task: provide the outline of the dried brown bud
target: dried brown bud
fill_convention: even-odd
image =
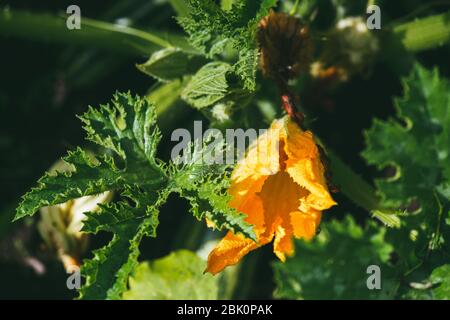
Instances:
[[[284,13],[276,13],[272,11],[259,22],[258,39],[260,50],[260,65],[264,75],[275,77],[281,77],[286,80],[298,76],[301,72],[308,71],[313,51],[313,45],[308,27],[297,18]]]

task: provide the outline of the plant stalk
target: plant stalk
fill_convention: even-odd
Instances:
[[[407,51],[417,52],[442,46],[450,41],[450,11],[446,12],[446,13],[435,15],[405,23],[400,24],[393,27],[393,35],[396,40],[400,42]]]

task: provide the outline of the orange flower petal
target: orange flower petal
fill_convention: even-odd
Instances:
[[[280,225],[275,232],[275,237],[273,247],[274,245],[274,250],[273,250],[275,254],[280,260],[284,262],[286,258],[286,255],[291,256],[294,252],[294,246],[292,238],[292,228],[290,227],[286,228]]]
[[[244,158],[239,161],[233,172],[232,177],[233,182],[238,183],[249,178],[256,181],[262,177],[264,178],[275,173],[279,172],[278,151],[279,137],[283,128],[283,123],[279,121],[274,121],[269,129],[259,136],[257,140],[253,141],[249,147]]]
[[[260,246],[259,244],[251,240],[246,238],[240,234],[236,235],[229,231],[227,234],[211,252],[208,257],[207,267],[206,271],[215,274],[223,270],[227,266],[236,264],[244,255]]]
[[[309,240],[315,236],[318,227],[320,223],[321,217],[321,212],[319,211],[311,210],[309,214],[297,211],[290,214],[292,227],[293,227],[293,233],[296,238],[303,238]]]
[[[229,190],[229,194],[233,197],[229,204],[230,207],[234,208],[240,212],[247,214],[246,222],[247,222],[255,226],[255,231],[259,230],[263,231],[264,227],[264,218],[262,201],[257,195],[260,191],[266,179],[265,177],[255,181],[249,178],[245,180],[240,183],[234,184],[233,183]]]
[[[293,180],[286,172],[281,172],[267,178],[259,195],[262,200],[265,225],[265,235],[274,234],[280,225],[286,228],[290,225],[290,220],[289,213],[298,210],[299,202],[299,198],[305,195],[305,191],[297,184]]]
[[[336,204],[329,193],[326,182],[324,173],[325,169],[320,159],[320,154],[317,146],[310,131],[304,132],[291,121],[288,121],[287,127],[288,131],[286,136],[285,149],[288,159],[286,162],[286,170],[293,179],[297,183],[306,189],[310,192],[306,199],[301,199],[300,210],[306,212],[312,208],[318,210],[325,210]]]
[[[287,171],[294,181],[309,191],[309,195],[305,198],[301,199],[299,209],[304,212],[308,212],[310,209],[323,210],[327,209],[336,204],[336,203],[332,198],[328,190],[323,177],[323,172],[324,170],[322,165],[318,159],[304,159],[292,164],[291,159],[288,162]]]
[[[336,204],[329,193],[324,176],[325,170],[320,158],[320,154],[311,132],[301,130],[296,123],[287,117],[274,121],[268,131],[259,137],[249,148],[246,157],[238,163],[232,175],[232,182],[228,193],[233,197],[229,205],[247,215],[246,221],[254,226],[257,242],[247,239],[242,234],[235,235],[229,232],[209,255],[207,270],[214,274],[219,272],[229,265],[236,264],[246,253],[274,240],[274,252],[280,260],[284,261],[287,255],[292,255],[294,251],[293,237],[311,239],[315,234],[321,220],[321,211],[327,209]]]

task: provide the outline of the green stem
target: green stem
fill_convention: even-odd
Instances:
[[[124,26],[117,27],[119,26],[110,23],[86,18],[82,19],[83,26],[91,27],[91,28],[103,31],[125,35],[138,40],[142,40],[157,46],[162,47],[172,47],[171,43],[153,34],[137,29]]]
[[[341,192],[351,200],[358,205],[370,212],[378,208],[380,200],[376,194],[374,188],[358,175],[350,168],[333,152],[327,149],[327,154],[330,160],[331,170],[333,177],[333,181]]]
[[[239,276],[242,271],[242,264],[236,264],[238,265],[231,266],[225,269],[219,276],[219,294],[218,298],[226,300],[232,299],[235,294],[238,287],[240,288]]]
[[[246,257],[244,261],[241,261],[241,265],[239,271],[238,277],[239,285],[239,290],[235,290],[232,298],[240,300],[243,299],[249,299],[251,296],[252,287],[253,287],[255,279],[255,275],[257,275],[258,271],[258,265],[261,258],[261,251],[259,253]]]
[[[387,226],[394,228],[400,228],[400,217],[401,213],[395,210],[390,210],[382,207],[380,197],[376,194],[376,190],[350,168],[333,152],[328,149],[327,154],[330,160],[331,170],[333,178],[333,181],[342,193],[356,204],[371,213],[373,217],[375,217]]]
[[[177,230],[177,232],[175,233],[173,242],[171,246],[171,250],[176,250],[182,248],[194,251],[198,250],[207,231],[207,228],[204,221],[198,221],[197,219],[187,216]]]
[[[0,13],[0,35],[11,36],[50,42],[73,44],[82,45],[91,48],[99,48],[106,49],[110,51],[134,56],[139,55],[148,55],[161,48],[178,46],[178,44],[185,45],[185,41],[179,36],[171,35],[161,32],[149,32],[125,26],[123,26],[81,17],[81,29],[69,30],[66,25],[66,21],[65,17],[51,15],[49,14],[40,14],[4,9]]]
[[[399,40],[405,49],[412,52],[416,52],[442,46],[450,41],[450,10],[449,12],[420,19],[410,22],[398,25],[393,28],[393,36],[398,40]]]
[[[186,1],[184,0],[169,0],[169,2],[172,7],[179,17],[184,17],[188,15],[189,13],[189,8]]]
[[[298,0],[296,0],[289,13],[291,15],[295,15],[297,12],[299,4],[300,1]]]
[[[418,17],[421,13],[434,7],[441,6],[446,6],[450,5],[450,1],[448,0],[442,0],[440,1],[435,1],[421,5],[416,9],[412,11],[406,15],[390,22],[390,24],[399,24],[400,22],[407,21],[414,18],[414,17]]]

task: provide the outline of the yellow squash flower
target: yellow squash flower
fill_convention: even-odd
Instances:
[[[274,252],[280,260],[284,261],[287,255],[292,255],[294,251],[293,236],[310,240],[315,234],[321,219],[321,211],[327,209],[336,204],[329,193],[324,175],[324,167],[320,159],[319,150],[310,131],[304,131],[293,121],[288,116],[274,121],[269,129],[263,134],[249,147],[246,157],[238,163],[232,175],[229,193],[233,197],[228,205],[247,215],[246,221],[254,226],[257,242],[247,238],[242,235],[229,232],[210,253],[208,259],[207,271],[214,275],[228,266],[238,263],[242,257],[252,250],[273,241]]]

